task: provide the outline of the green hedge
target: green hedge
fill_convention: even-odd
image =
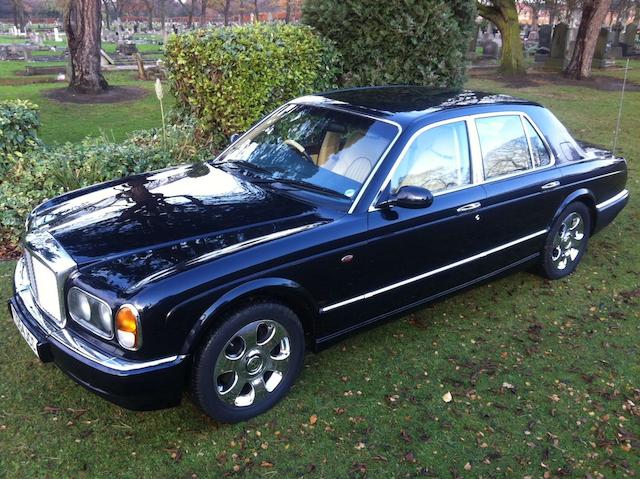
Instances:
[[[356,86],[395,84],[413,84],[443,87],[463,85],[465,70],[465,56],[476,15],[475,0],[315,0],[303,2],[303,22],[315,27],[318,31],[335,42],[344,59],[346,84]]]
[[[22,100],[9,100],[0,102],[0,173],[6,168],[5,160],[7,155],[14,152],[22,152],[27,151],[37,146],[39,142],[37,135],[37,130],[40,125],[40,121],[38,107],[34,104],[28,101]]]
[[[265,114],[285,102],[297,96],[333,88],[340,71],[340,58],[333,44],[316,34],[310,27],[301,25],[255,23],[242,26],[225,27],[199,31],[171,37],[166,45],[166,61],[173,90],[180,112],[192,116],[197,119],[201,140],[212,142],[214,146],[222,146],[231,134],[244,131]]]
[[[78,143],[67,143],[53,147],[40,147],[27,152],[15,152],[6,156],[8,167],[0,182],[0,242],[16,245],[23,233],[24,220],[32,209],[40,203],[62,193],[100,182],[164,167],[179,163],[191,162],[210,157],[210,152],[193,148],[193,128],[188,125],[168,127],[166,146],[160,130],[150,130],[135,133],[122,143],[114,143],[102,138],[87,138]]]

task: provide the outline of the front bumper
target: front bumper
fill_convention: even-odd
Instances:
[[[43,362],[53,362],[64,372],[81,385],[102,397],[120,406],[134,410],[150,410],[174,406],[180,403],[187,375],[188,358],[184,356],[171,356],[148,361],[135,361],[109,355],[97,349],[79,337],[67,328],[60,328],[47,318],[34,301],[22,258],[17,264],[14,279],[15,293],[9,301],[9,308],[19,329],[25,339]]]

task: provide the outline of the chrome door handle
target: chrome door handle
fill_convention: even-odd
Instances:
[[[560,182],[558,181],[553,181],[543,185],[541,188],[543,190],[551,189],[556,187],[560,185]]]
[[[465,212],[473,210],[480,208],[481,204],[482,203],[476,202],[459,207],[456,211],[459,212]]]

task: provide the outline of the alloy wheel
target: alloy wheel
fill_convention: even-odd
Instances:
[[[287,372],[291,356],[290,336],[285,327],[277,321],[271,320],[260,320],[248,324],[242,328],[228,341],[216,360],[214,371],[214,383],[218,397],[228,404],[238,407],[247,407],[255,404],[269,395],[279,386]]]

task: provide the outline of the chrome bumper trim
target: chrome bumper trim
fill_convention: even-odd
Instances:
[[[628,189],[624,189],[619,193],[607,200],[596,205],[597,210],[600,211],[610,206],[619,201],[626,199],[629,195]]]
[[[65,349],[69,350],[102,367],[112,370],[117,373],[133,371],[170,363],[182,361],[187,355],[175,355],[148,361],[134,361],[107,355],[96,350],[87,342],[76,336],[72,332],[65,328],[54,329],[47,321],[37,306],[32,295],[26,271],[24,259],[20,258],[17,264],[14,278],[15,292],[31,316],[46,335],[48,339]]]
[[[426,278],[445,271],[482,258],[523,242],[530,240],[547,233],[548,228],[515,240],[492,249],[441,267],[404,280],[373,291],[333,304],[325,307],[321,309],[321,314],[332,310],[364,299],[368,299],[374,296],[394,289]]]

